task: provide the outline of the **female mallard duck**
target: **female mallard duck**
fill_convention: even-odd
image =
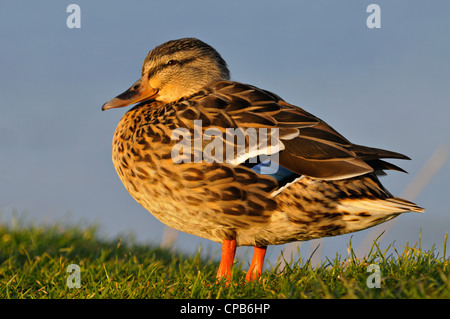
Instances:
[[[246,279],[256,279],[261,273],[267,246],[349,233],[377,225],[408,211],[422,212],[423,209],[406,200],[392,196],[380,183],[376,175],[384,170],[403,170],[381,158],[409,159],[402,154],[353,144],[320,119],[298,107],[289,104],[273,93],[249,85],[231,81],[226,63],[215,49],[196,38],[186,38],[167,42],[150,51],[143,63],[141,78],[126,91],[103,105],[103,110],[125,106],[140,102],[123,116],[114,134],[112,159],[118,174],[128,192],[144,207],[163,223],[175,229],[222,243],[222,258],[216,277],[231,280],[231,270],[237,246],[254,246],[254,254]],[[249,133],[243,139],[230,137],[231,132],[251,132],[259,132],[257,145],[252,147]],[[222,149],[231,150],[232,160],[223,157]],[[239,152],[238,147],[244,147],[244,152]]]

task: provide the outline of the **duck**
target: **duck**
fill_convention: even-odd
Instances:
[[[218,281],[231,282],[236,249],[240,246],[254,246],[253,256],[245,280],[254,281],[261,277],[267,246],[345,234],[362,230],[390,220],[404,212],[424,212],[423,208],[408,200],[393,196],[380,182],[379,177],[388,170],[405,171],[384,159],[411,159],[403,154],[382,149],[353,144],[324,121],[301,108],[285,101],[276,94],[252,85],[231,80],[227,63],[213,47],[196,38],[184,38],[169,41],[157,46],[149,52],[143,62],[141,76],[130,88],[102,105],[102,110],[132,106],[119,121],[112,140],[112,162],[122,183],[131,196],[162,223],[177,230],[211,240],[222,244],[222,254],[216,277]]]

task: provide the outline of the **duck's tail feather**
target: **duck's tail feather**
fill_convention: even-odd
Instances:
[[[348,199],[341,202],[341,205],[345,206],[346,210],[356,211],[360,212],[365,210],[374,213],[401,213],[410,211],[415,212],[424,212],[423,208],[418,206],[414,203],[410,201],[397,197],[389,197],[391,198],[379,199],[370,199],[366,198],[356,199]]]

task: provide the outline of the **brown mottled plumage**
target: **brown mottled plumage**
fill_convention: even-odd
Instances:
[[[260,274],[266,246],[348,233],[374,226],[407,211],[421,212],[423,209],[408,201],[392,196],[379,182],[376,173],[390,169],[403,170],[381,158],[409,159],[398,153],[352,144],[323,121],[300,108],[289,104],[273,93],[245,84],[230,81],[226,63],[213,48],[197,39],[188,38],[166,42],[150,52],[144,61],[141,78],[128,90],[104,105],[103,109],[120,107],[140,102],[123,116],[115,132],[113,142],[113,163],[126,189],[137,201],[163,223],[178,230],[223,243],[223,257],[218,276],[229,277],[236,246],[247,245],[255,246],[255,255],[246,279],[254,279]],[[230,133],[227,129],[244,130],[254,129],[261,133],[276,128],[280,139],[269,137],[265,148],[258,142],[259,153],[254,153],[248,135],[243,139],[245,154],[237,157],[239,142],[228,138]],[[279,164],[283,175],[261,174],[253,160],[258,154],[277,155],[271,159]],[[224,154],[209,152],[211,140],[225,148],[231,145],[234,161],[228,161]],[[181,141],[188,142],[182,153],[175,152]],[[273,148],[279,140],[279,148]]]

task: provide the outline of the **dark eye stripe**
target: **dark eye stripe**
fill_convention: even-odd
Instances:
[[[176,61],[176,63],[172,64],[164,63],[166,64],[160,65],[149,71],[148,76],[149,79],[157,73],[168,67],[172,66],[176,64],[181,66],[190,62],[196,60],[196,58],[186,58],[188,59],[180,60],[169,60],[169,62],[172,61]]]

